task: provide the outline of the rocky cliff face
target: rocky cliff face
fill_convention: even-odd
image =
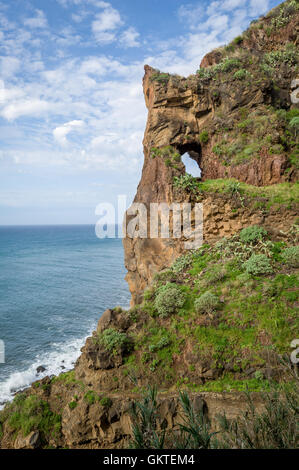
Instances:
[[[290,125],[291,116],[295,116],[296,105],[291,102],[292,83],[298,74],[298,9],[287,1],[282,10],[277,9],[253,24],[248,30],[229,45],[208,54],[203,60],[197,74],[185,78],[160,72],[146,65],[143,86],[146,105],[148,109],[148,118],[144,138],[144,166],[134,202],[143,202],[149,209],[149,204],[155,202],[179,202],[190,200],[190,192],[180,196],[175,192],[174,178],[184,174],[185,168],[179,157],[187,153],[201,168],[203,181],[211,179],[232,178],[250,185],[267,186],[289,181],[295,182],[298,177],[298,152],[294,130]],[[126,238],[124,242],[125,252],[125,263],[128,270],[127,278],[132,295],[132,304],[140,302],[143,290],[151,281],[155,272],[170,265],[182,250],[182,244],[174,240],[147,240]],[[210,214],[215,212],[212,195],[208,199],[202,198],[204,209],[204,241],[233,233],[247,223],[253,223],[258,220],[262,223],[262,215],[258,213],[239,220],[239,224],[230,224],[231,214],[229,208],[220,216],[227,230],[221,230],[215,217],[211,222]]]

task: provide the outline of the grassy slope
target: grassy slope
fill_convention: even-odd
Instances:
[[[269,382],[265,373],[268,367],[278,367],[278,355],[290,352],[290,342],[298,336],[298,260],[293,262],[293,267],[282,259],[287,243],[271,241],[266,237],[256,243],[244,243],[236,236],[229,240],[223,240],[213,247],[206,245],[193,253],[189,253],[178,259],[171,269],[157,275],[153,286],[146,291],[143,305],[128,312],[130,316],[138,318],[139,312],[146,312],[147,317],[141,330],[134,339],[135,351],[126,358],[127,369],[146,375],[146,371],[150,370],[165,388],[175,383],[179,387],[184,383],[189,389],[215,391],[243,390],[248,386],[250,390],[267,389]],[[159,316],[156,300],[162,286],[169,282],[176,285],[185,296],[184,305],[165,318]],[[266,254],[273,272],[267,274],[253,275],[246,272],[246,261],[253,254]],[[218,298],[218,306],[211,311],[198,313],[195,308],[196,300],[207,291],[213,294]],[[203,384],[198,381],[198,369],[205,364],[215,372],[214,377],[205,379]],[[186,351],[187,342],[196,359],[190,359],[179,373],[180,358]],[[288,243],[296,243],[296,227]],[[282,378],[274,374],[272,378],[279,380]]]

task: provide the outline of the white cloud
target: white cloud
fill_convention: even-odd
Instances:
[[[98,42],[103,43],[108,43],[114,41],[115,37],[115,32],[119,27],[123,25],[123,22],[118,11],[109,4],[105,2],[100,2],[103,6],[104,10],[100,13],[96,14],[95,19],[92,23],[92,30],[95,37]]]
[[[22,116],[41,116],[46,113],[52,106],[50,103],[44,100],[36,99],[29,99],[25,100],[20,100],[16,102],[6,105],[0,113],[0,115],[9,121],[12,121]]]
[[[266,13],[269,9],[269,0],[250,0],[250,16],[253,17]]]
[[[25,26],[29,26],[31,28],[46,28],[48,25],[48,23],[44,13],[42,10],[37,9],[36,12],[36,16],[34,17],[28,18],[24,20],[24,24]]]
[[[85,125],[84,121],[80,120],[74,120],[69,122],[65,123],[61,126],[56,127],[53,132],[53,135],[55,139],[60,145],[65,146],[68,144],[67,138],[66,138],[68,134],[72,131],[76,129],[82,129]]]
[[[131,27],[129,28],[123,32],[120,38],[120,42],[123,47],[138,47],[140,44],[138,40],[138,39],[140,35],[136,30],[135,28]]]
[[[7,88],[6,89],[5,84],[3,80],[0,80],[0,106],[12,100],[23,97],[24,93],[20,88],[13,87]]]
[[[15,75],[18,71],[21,63],[19,59],[15,57],[9,56],[4,56],[0,58],[0,73],[1,77],[6,79]]]

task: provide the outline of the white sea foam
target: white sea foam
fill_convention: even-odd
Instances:
[[[90,336],[91,332],[88,335],[80,339],[72,339],[65,343],[53,343],[50,352],[37,355],[32,364],[27,369],[14,372],[6,379],[0,383],[0,409],[2,409],[7,401],[12,400],[15,393],[31,385],[31,383],[46,376],[57,375],[62,372],[66,372],[74,367],[74,363],[79,356],[81,347],[83,346],[88,336]],[[36,369],[37,369],[41,364],[46,370],[38,374]]]

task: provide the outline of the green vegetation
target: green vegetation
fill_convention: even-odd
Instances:
[[[234,44],[238,45],[242,43],[243,41],[243,37],[241,36],[237,36],[233,41]]]
[[[72,410],[76,408],[78,404],[77,401],[73,401],[69,403],[69,408]]]
[[[209,135],[207,131],[202,131],[200,134],[199,138],[200,142],[200,143],[205,144],[209,141]]]
[[[258,391],[268,389],[269,383],[263,372],[269,350],[274,358],[286,352],[299,327],[295,304],[298,299],[298,275],[285,262],[283,253],[295,243],[297,238],[295,225],[285,236],[285,240],[294,241],[272,241],[264,228],[255,225],[242,230],[240,234],[228,239],[222,239],[213,246],[203,245],[200,249],[186,253],[177,259],[171,268],[157,275],[151,287],[146,294],[144,303],[138,308],[150,316],[134,339],[136,354],[132,353],[132,360],[135,370],[146,370],[155,371],[156,376],[151,379],[167,386],[176,382],[177,388],[183,385],[193,390],[237,390],[241,391],[246,389]],[[174,379],[178,375],[173,369],[173,359],[184,352],[187,341],[194,355],[199,354],[200,362],[208,363],[210,370],[214,371],[203,386],[198,383],[199,370],[190,363],[187,370],[182,371],[182,379]],[[254,377],[248,376],[246,371],[252,369],[255,373]],[[258,191],[266,188],[254,188]],[[226,183],[224,189],[229,187]]]
[[[92,405],[98,401],[99,401],[99,396],[93,390],[89,390],[89,391],[85,393],[84,398],[84,400],[87,404]]]
[[[242,68],[240,69],[234,73],[234,78],[238,80],[244,80],[245,78],[249,78],[251,75],[246,69]]]
[[[83,398],[86,403],[90,406],[96,403],[99,403],[102,407],[106,408],[110,408],[112,405],[112,401],[109,397],[101,396],[92,390],[89,390],[84,396]]]
[[[210,427],[208,422],[202,412],[196,412],[187,394],[183,392],[179,394],[182,411],[182,423],[179,424],[179,431],[168,435],[166,431],[160,429],[159,425],[161,421],[157,400],[157,389],[154,387],[149,387],[145,393],[142,402],[134,401],[131,408],[131,414],[133,422],[133,434],[130,448],[141,449],[154,449],[173,448],[190,449],[197,448],[206,449],[210,447],[211,439],[216,433],[210,431]]]
[[[105,408],[110,408],[112,405],[112,400],[108,397],[102,397],[99,401],[100,405]]]
[[[167,431],[161,427],[162,418],[160,414],[157,397],[157,389],[149,386],[140,402],[136,401],[132,403],[131,413],[133,424],[133,435],[129,448],[146,449],[214,449],[218,448],[225,449],[288,449],[298,447],[298,430],[299,396],[298,377],[294,376],[292,388],[280,391],[268,384],[268,390],[263,396],[265,407],[262,411],[257,410],[248,390],[244,390],[247,401],[247,409],[240,417],[228,420],[225,414],[218,415],[219,428],[218,432],[212,432],[210,423],[203,408],[196,409],[192,400],[186,392],[180,392],[179,404],[181,409],[179,429],[174,431]]]
[[[226,417],[225,414],[219,417],[220,431],[217,446],[222,448],[261,449],[277,449],[298,448],[298,409],[299,411],[298,394],[299,390],[297,378],[291,391],[287,391],[280,393],[274,390],[263,395],[265,406],[263,411],[257,412],[249,393],[246,394],[248,404],[246,412],[240,417],[229,421]]]
[[[197,71],[197,75],[199,78],[208,79],[215,77],[218,73],[227,73],[237,68],[240,68],[241,64],[241,62],[239,58],[231,57],[224,57],[221,62],[213,66],[206,68],[198,69]]]
[[[246,184],[233,179],[216,179],[214,180],[208,180],[198,183],[198,190],[203,193],[227,193],[231,194],[235,192],[244,197],[250,202],[254,203],[258,209],[259,208],[268,209],[272,207],[278,208],[282,206],[289,207],[299,203],[299,183],[282,183],[269,186],[258,187],[256,186]]]
[[[155,299],[154,304],[159,316],[165,318],[174,313],[181,307],[185,304],[185,295],[179,287],[176,284],[168,283],[159,288]]]
[[[98,342],[104,347],[106,351],[115,354],[117,354],[124,351],[128,351],[131,347],[131,341],[129,337],[124,333],[122,333],[113,328],[109,328],[104,330],[101,334],[98,335]]]
[[[245,264],[245,268],[247,273],[254,275],[258,275],[269,274],[273,272],[273,269],[267,256],[263,254],[255,254],[257,255],[252,255],[249,259]]]
[[[289,23],[291,19],[293,14],[299,9],[299,5],[297,0],[293,0],[284,3],[272,12],[273,16],[271,22],[271,32],[284,27]]]
[[[20,432],[26,437],[31,431],[40,431],[42,441],[44,441],[51,436],[54,438],[59,437],[61,426],[61,416],[51,411],[49,403],[41,399],[35,395],[28,395],[21,393],[16,396],[13,402],[6,407],[4,411],[4,417],[8,416],[8,424],[12,430],[17,433]]]
[[[169,272],[168,270],[168,275],[174,273],[176,274],[181,272],[187,268],[189,267],[192,262],[192,255],[191,255],[188,253],[177,258],[175,262],[173,263],[172,268]],[[161,276],[160,279],[161,281]]]
[[[155,82],[157,82],[164,85],[167,85],[170,78],[170,74],[166,73],[162,73],[158,70],[156,70],[156,72],[151,75],[150,80],[150,81]]]
[[[161,148],[156,147],[152,147],[151,149],[151,153],[150,154],[153,159],[157,157],[159,157],[163,158],[166,165],[167,166],[172,167],[176,167],[176,164],[181,162],[181,157],[179,152],[173,147],[169,145],[168,146],[160,147]]]
[[[266,54],[265,54],[264,58],[264,62],[270,66],[270,67],[275,68],[279,67],[284,63],[289,65],[290,66],[296,65],[298,62],[298,52],[296,48],[293,44],[290,43],[286,45],[285,49],[273,51]]]
[[[182,175],[178,177],[174,177],[174,184],[173,182],[174,188],[175,188],[190,192],[191,193],[195,194],[198,190],[198,184],[196,179],[191,175],[187,173],[184,175]]]
[[[259,241],[264,239],[267,234],[267,231],[262,227],[255,225],[254,226],[250,226],[245,228],[241,230],[240,235],[240,240],[245,243],[256,243]]]
[[[210,314],[217,309],[217,307],[219,303],[219,299],[212,293],[208,291],[203,294],[197,299],[195,300],[194,305],[195,309],[197,313],[203,313]]]
[[[299,246],[292,246],[287,248],[282,252],[281,256],[284,263],[291,267],[298,268],[299,266]]]

